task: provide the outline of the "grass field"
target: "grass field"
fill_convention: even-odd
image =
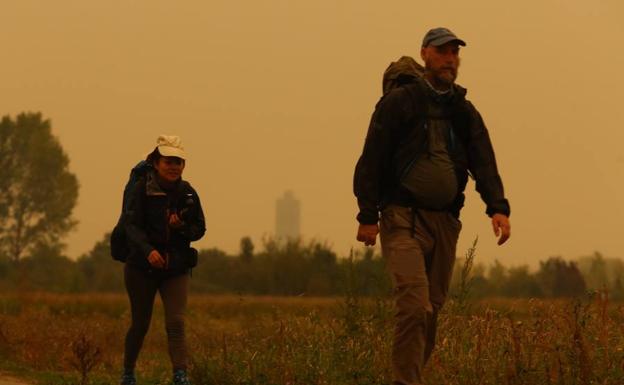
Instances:
[[[389,384],[390,373],[389,355],[392,331],[392,307],[389,299],[333,298],[280,298],[225,296],[192,296],[187,315],[187,336],[192,359],[191,375],[195,384],[246,384],[313,385]],[[624,307],[620,304],[609,304],[607,296],[598,294],[579,300],[490,300],[486,302],[470,303],[462,299],[449,302],[441,316],[437,349],[428,367],[428,384],[624,384]],[[115,384],[119,377],[123,348],[123,337],[130,318],[125,295],[104,295],[0,294],[0,367],[44,384]],[[139,360],[138,375],[141,384],[167,384],[170,376],[162,309],[158,299],[151,327]]]

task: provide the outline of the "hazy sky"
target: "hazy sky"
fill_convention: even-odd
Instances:
[[[351,191],[354,164],[360,154],[371,111],[381,92],[381,74],[389,62],[404,54],[418,57],[421,38],[429,28],[446,25],[466,41],[458,82],[469,89],[468,95],[483,115],[490,131],[512,212],[512,237],[507,245],[497,248],[483,205],[470,183],[458,253],[462,254],[476,235],[481,236],[477,259],[487,263],[496,258],[507,264],[531,264],[555,254],[571,259],[598,250],[610,257],[624,257],[624,236],[622,231],[624,172],[624,53],[624,5],[621,1],[539,0],[503,2],[493,0],[421,2],[415,1],[271,0],[264,1],[64,0],[0,1],[0,46],[3,52],[0,67],[0,115],[39,110],[52,121],[53,129],[71,159],[70,167],[82,184],[75,214],[80,226],[67,238],[69,257],[85,253],[113,227],[120,209],[121,192],[131,166],[153,148],[160,133],[181,135],[189,156],[185,176],[201,195],[209,230],[198,246],[237,251],[240,237],[250,235],[256,243],[274,231],[275,199],[290,188],[302,202],[302,229],[305,237],[328,241],[342,255],[355,243],[357,205]]]

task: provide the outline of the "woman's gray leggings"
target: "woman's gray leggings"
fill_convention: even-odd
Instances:
[[[130,301],[132,318],[132,322],[125,339],[124,370],[133,371],[145,336],[149,328],[155,296],[157,291],[159,292],[164,306],[166,330],[167,334],[170,359],[174,370],[186,370],[187,362],[187,355],[184,328],[184,316],[187,299],[189,274],[184,274],[167,277],[160,277],[156,275],[152,275],[144,271],[126,264],[124,272],[125,285]]]

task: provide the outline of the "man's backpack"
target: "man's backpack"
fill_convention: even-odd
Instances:
[[[397,61],[391,62],[383,73],[382,84],[382,89],[383,93],[382,98],[395,88],[405,86],[409,93],[419,114],[428,115],[428,110],[425,106],[427,101],[422,91],[417,87],[409,87],[409,85],[415,83],[420,79],[424,78],[425,68],[409,56],[401,56]],[[465,108],[466,102],[456,106],[452,113],[452,120],[455,133],[465,142],[468,138],[468,129],[465,125],[469,118],[469,114]],[[465,93],[463,87],[456,85],[460,89]]]
[[[130,249],[125,231],[125,226],[126,214],[128,202],[136,184],[140,178],[145,176],[153,167],[149,162],[142,160],[135,166],[134,166],[130,172],[129,178],[125,186],[123,193],[122,208],[120,216],[117,223],[112,231],[110,239],[110,245],[111,255],[113,259],[121,262],[125,262],[130,251]]]
[[[406,86],[417,82],[419,78],[424,78],[425,68],[409,56],[401,56],[397,61],[391,62],[383,73],[382,84],[382,89],[383,93],[382,98],[394,89],[402,86]],[[466,103],[464,102],[452,112],[451,118],[453,131],[462,142],[466,143],[469,137],[467,124],[470,118],[470,115],[465,108]],[[412,99],[419,102],[414,104],[418,109],[417,111],[424,116],[428,116],[428,109],[421,107],[426,104],[421,102],[425,100],[423,94],[413,87],[407,87]],[[469,178],[474,179],[470,171],[468,171]],[[457,86],[461,89],[464,88]]]
[[[402,56],[396,62],[392,62],[383,73],[382,89],[384,95],[393,89],[397,87],[415,82],[416,79],[424,76],[424,67],[415,61],[412,57],[406,56]]]

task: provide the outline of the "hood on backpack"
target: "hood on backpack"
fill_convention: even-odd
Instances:
[[[391,90],[402,85],[414,82],[416,78],[424,76],[424,67],[415,61],[412,57],[406,56],[402,56],[396,61],[391,63],[385,70],[383,75],[382,86],[383,94],[387,93]]]

